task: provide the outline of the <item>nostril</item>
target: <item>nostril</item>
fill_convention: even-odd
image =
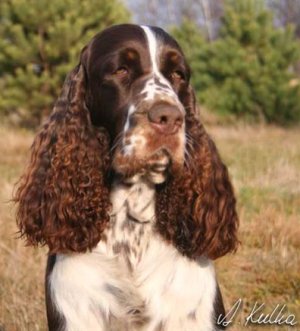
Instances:
[[[181,126],[183,122],[183,118],[180,116],[178,116],[175,120],[175,125],[177,126]]]
[[[168,123],[168,117],[166,116],[161,116],[160,120],[160,124],[165,125]]]

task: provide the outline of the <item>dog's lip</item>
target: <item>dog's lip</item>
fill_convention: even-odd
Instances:
[[[162,172],[167,168],[168,164],[156,164],[152,166],[151,165],[151,170],[155,172]]]
[[[165,148],[161,148],[155,152],[151,155],[149,157],[147,161],[145,159],[145,167],[139,172],[131,176],[123,176],[120,172],[122,182],[127,185],[131,185],[135,183],[144,178],[145,178],[156,184],[162,183],[165,179],[167,174],[167,170],[170,165],[172,161],[170,154]]]
[[[167,149],[163,148],[161,148],[152,155],[149,159],[147,163],[148,166],[151,171],[157,172],[161,172],[165,171],[167,167],[171,164],[171,156]]]

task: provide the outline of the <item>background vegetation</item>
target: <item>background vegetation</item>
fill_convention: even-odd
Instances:
[[[300,0],[129,0],[125,3],[120,0],[0,0],[0,156],[0,331],[46,331],[43,283],[47,250],[24,247],[24,241],[17,240],[14,207],[10,202],[14,185],[24,168],[36,127],[50,111],[67,72],[77,63],[81,48],[97,32],[109,25],[132,20],[138,23],[159,25],[170,31],[178,40],[184,49],[193,70],[193,81],[202,110],[202,119],[214,139],[229,169],[238,199],[238,208],[241,221],[240,234],[242,245],[236,254],[227,256],[215,262],[227,309],[241,297],[243,306],[230,331],[270,330],[275,331],[300,330],[300,138],[299,122],[300,118],[299,74]],[[243,326],[244,320],[256,301],[266,304],[265,312],[270,313],[277,304],[287,304],[285,312],[296,314],[298,324],[292,328],[284,326]]]
[[[245,121],[275,123],[283,125],[298,123],[300,119],[300,86],[297,74],[297,66],[300,62],[300,44],[297,38],[300,28],[297,24],[292,26],[288,21],[280,25],[284,10],[275,10],[282,1],[273,2],[260,0],[235,0],[213,1],[202,0],[194,2],[203,4],[198,8],[193,8],[195,13],[188,11],[184,0],[181,14],[185,18],[174,28],[167,28],[178,40],[186,52],[193,71],[193,82],[198,92],[198,100],[211,111],[223,116],[223,119],[241,118]],[[66,1],[54,0],[50,2],[46,0],[1,0],[0,5],[0,116],[14,120],[17,124],[34,127],[49,113],[67,72],[77,63],[81,49],[95,33],[109,25],[129,21],[130,15],[124,4],[117,0],[93,0],[89,1],[71,0]],[[210,6],[219,16],[217,22],[208,17]],[[170,7],[170,2],[161,5],[153,4],[162,11]],[[199,15],[206,24],[201,27],[194,13]],[[285,0],[287,6],[289,1]]]
[[[263,121],[284,124],[292,123],[300,121],[300,84],[291,84],[296,75],[292,68],[300,59],[300,43],[295,39],[294,29],[290,26],[278,29],[274,28],[272,13],[259,4],[258,0],[234,0],[226,2],[219,32],[219,37],[208,44],[194,22],[184,21],[182,25],[174,29],[174,34],[186,50],[191,62],[194,76],[194,84],[198,92],[198,99],[202,104],[224,116],[234,115],[252,122]]]
[[[85,44],[97,33],[107,26],[129,20],[129,13],[123,4],[118,0],[91,0],[87,1],[75,0],[0,0],[0,88],[1,92],[0,105],[0,114],[2,118],[8,116],[19,124],[32,127],[37,126],[43,118],[49,114],[67,73],[78,63],[80,53]]]

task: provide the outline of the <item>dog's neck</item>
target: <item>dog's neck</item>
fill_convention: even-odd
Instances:
[[[143,178],[139,178],[138,180],[131,181],[130,185],[128,181],[125,183],[120,181],[116,181],[113,185],[111,192],[111,200],[113,208],[111,214],[112,218],[117,217],[121,214],[126,213],[128,220],[142,223],[149,222],[153,221],[155,216],[155,184]]]
[[[139,262],[148,249],[150,240],[153,233],[153,229],[155,222],[155,185],[147,180],[140,180],[132,184],[127,184],[117,179],[112,185],[111,194],[112,211],[109,226],[104,234],[105,238],[99,244],[99,248],[103,248],[112,256],[117,256],[120,262],[124,261],[126,269],[132,273],[136,268]]]

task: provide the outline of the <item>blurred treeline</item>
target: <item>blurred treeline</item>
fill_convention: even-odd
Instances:
[[[129,0],[125,3],[119,0],[0,0],[0,118],[13,122],[18,125],[34,127],[49,113],[58,94],[65,76],[78,61],[80,51],[92,36],[104,28],[113,24],[133,21],[139,23],[161,25],[166,29],[178,40],[185,52],[193,72],[192,80],[197,92],[198,101],[210,111],[215,113],[225,120],[239,118],[246,121],[274,123],[287,125],[300,122],[300,82],[299,78],[300,44],[300,0],[178,0],[150,1]],[[171,16],[173,21],[168,20]]]

